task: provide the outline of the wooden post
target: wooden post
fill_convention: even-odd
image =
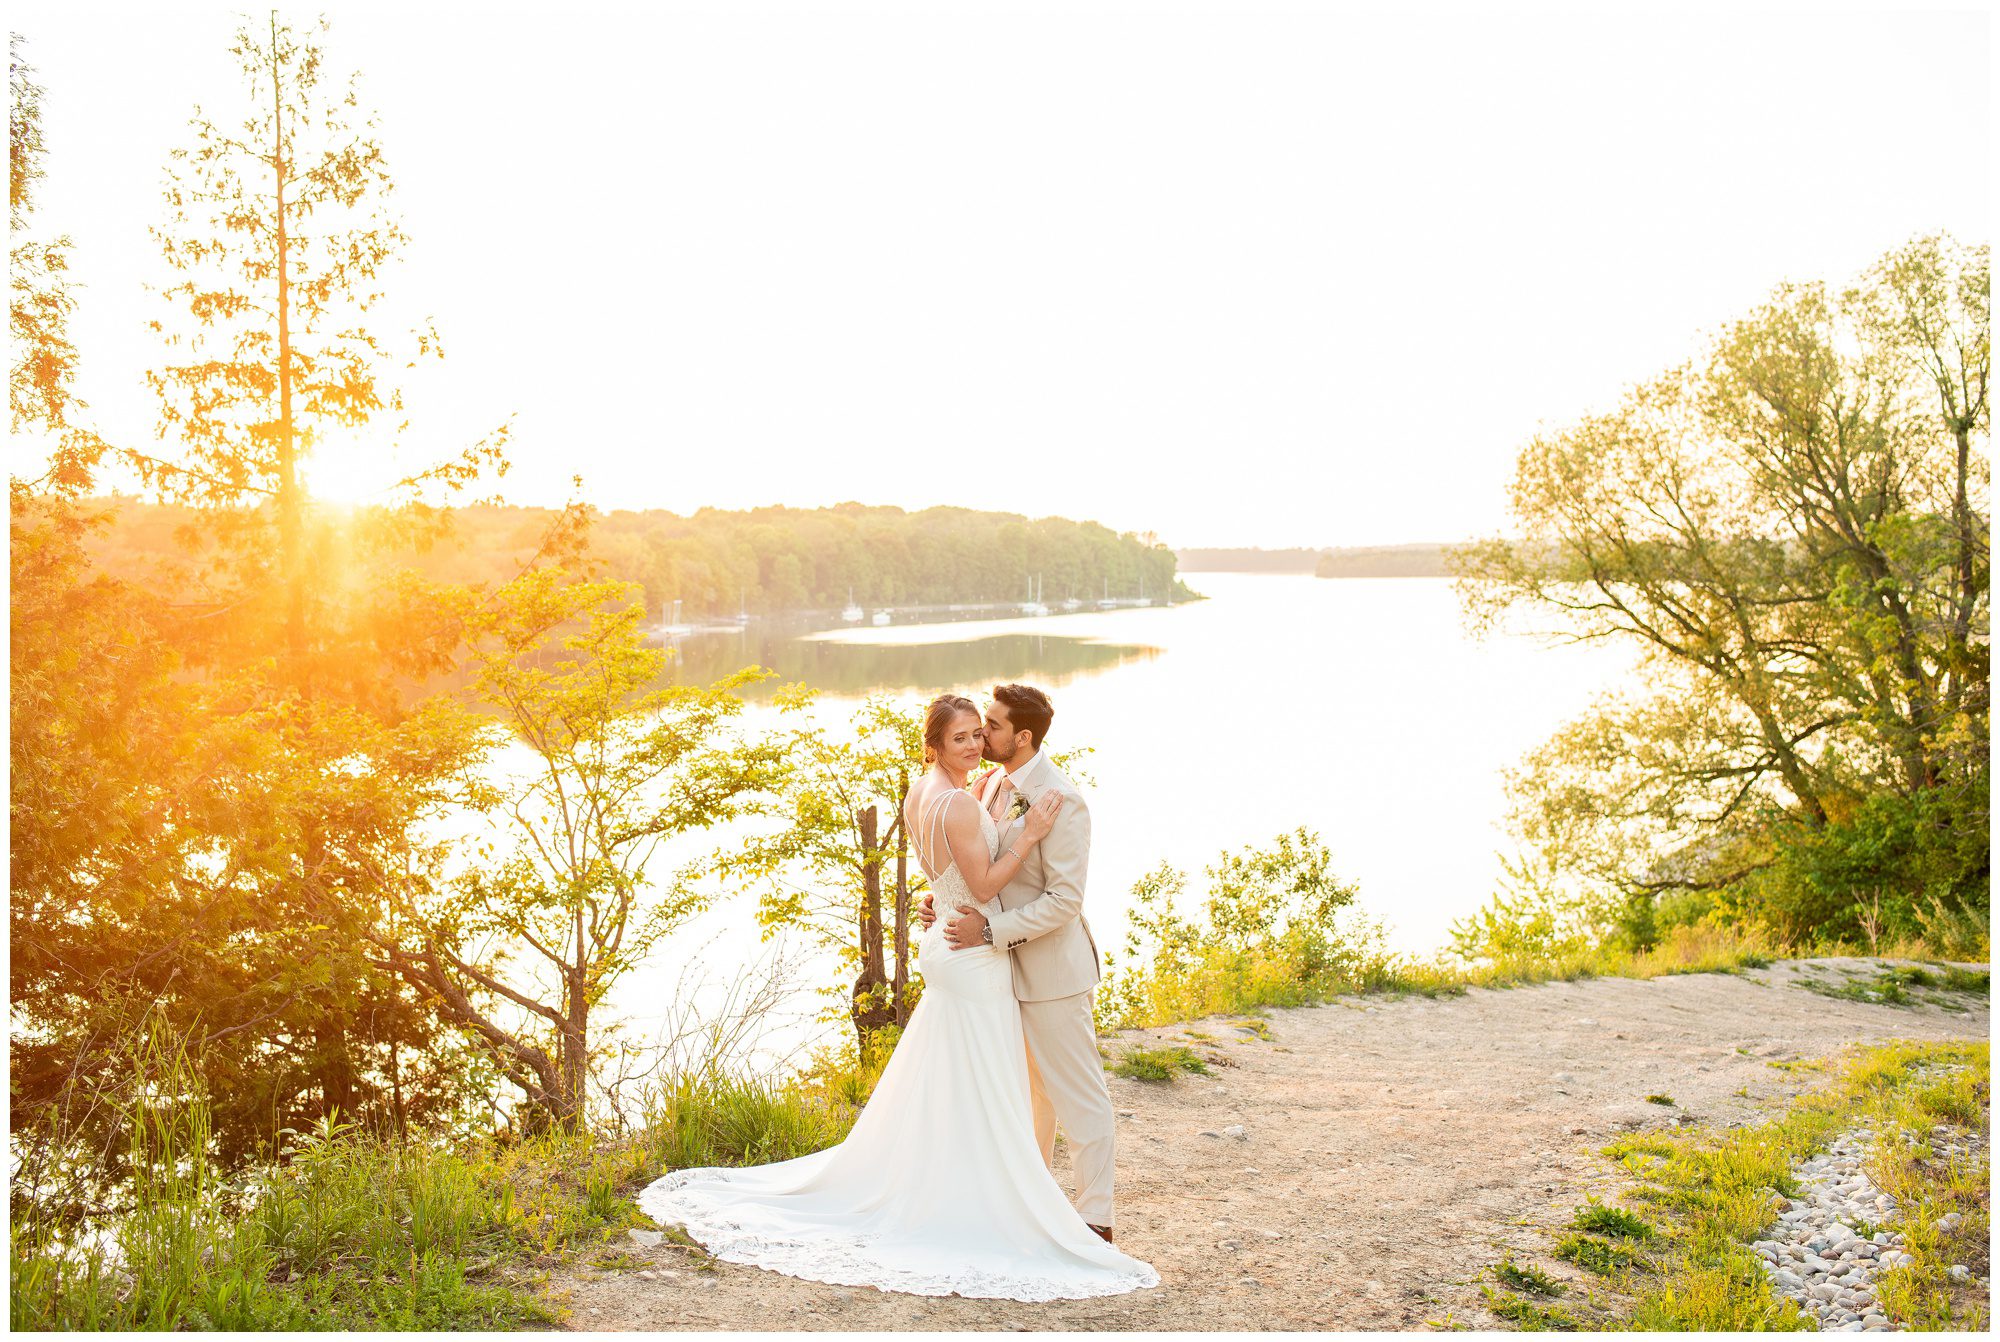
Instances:
[[[888,978],[884,965],[881,896],[881,856],[877,849],[879,838],[879,811],[873,804],[857,814],[863,851],[862,898],[859,919],[861,969],[854,986],[852,1013],[860,1045],[865,1053],[876,1031],[891,1019],[891,1004],[887,999]]]

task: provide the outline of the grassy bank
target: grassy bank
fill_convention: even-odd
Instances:
[[[1362,924],[1357,932],[1296,928],[1240,946],[1201,929],[1171,955],[1128,955],[1132,969],[1113,968],[1098,996],[1098,1022],[1101,1030],[1154,1027],[1265,1008],[1320,1004],[1344,996],[1370,994],[1445,996],[1476,988],[1509,988],[1537,983],[1605,977],[1648,978],[1672,974],[1724,972],[1764,967],[1798,952],[1754,935],[1713,927],[1678,928],[1644,951],[1613,945],[1526,951],[1476,963],[1399,956],[1386,950],[1378,933]],[[1857,950],[1833,949],[1820,954],[1862,954]]]
[[[288,1138],[277,1163],[227,1176],[208,1161],[208,1110],[192,1060],[162,1047],[126,1110],[131,1177],[129,1205],[80,1227],[62,1222],[17,1185],[10,1241],[10,1324],[15,1329],[397,1330],[537,1327],[556,1323],[562,1311],[542,1290],[549,1270],[580,1257],[617,1267],[628,1228],[653,1226],[631,1201],[635,1191],[667,1169],[783,1160],[841,1140],[879,1073],[881,1060],[828,1053],[798,1080],[778,1085],[722,1077],[686,1078],[647,1099],[643,1124],[622,1136],[556,1133],[509,1142],[477,1141],[459,1148],[394,1142],[338,1124]]]
[[[1376,993],[1437,995],[1606,976],[1638,978],[1762,968],[1782,959],[1833,955],[1928,961],[1986,959],[1989,943],[1963,920],[1935,919],[1936,938],[1897,941],[1787,940],[1768,923],[1703,919],[1634,929],[1612,916],[1618,905],[1545,899],[1497,900],[1454,927],[1451,952],[1423,959],[1390,952],[1383,929],[1357,912],[1355,887],[1331,876],[1328,851],[1311,831],[1299,830],[1268,845],[1224,853],[1207,871],[1205,893],[1191,900],[1187,875],[1163,865],[1134,886],[1133,929],[1122,952],[1111,957],[1095,1004],[1100,1031],[1150,1028],[1273,1007],[1311,1006],[1345,996]],[[1871,1000],[1908,1001],[1906,989],[1958,985],[1961,972],[1940,965],[1936,970],[1895,971]]]
[[[1835,996],[1890,1005],[1935,1001],[1946,1010],[1962,1009],[1938,993],[1987,993],[1990,976],[1941,963],[1933,947],[1906,944],[1876,952],[1839,944],[1803,950],[1725,928],[1679,928],[1642,952],[1616,946],[1517,955],[1477,964],[1400,957],[1374,947],[1349,945],[1339,956],[1303,953],[1284,940],[1243,949],[1210,944],[1193,954],[1114,974],[1100,993],[1097,1018],[1101,1031],[1157,1027],[1278,1007],[1317,1005],[1342,997],[1368,994],[1446,996],[1476,988],[1501,989],[1604,977],[1645,979],[1677,974],[1731,973],[1768,967],[1781,960],[1819,955],[1878,959],[1877,975],[1839,987],[1803,986]],[[1923,966],[1892,966],[1882,957],[1923,961]]]
[[[552,1314],[536,1295],[534,1268],[543,1257],[597,1234],[616,1200],[592,1193],[610,1187],[590,1153],[556,1141],[526,1143],[505,1152],[482,1146],[461,1152],[388,1144],[334,1125],[293,1143],[285,1163],[226,1180],[206,1164],[203,1104],[194,1100],[147,1116],[148,1159],[133,1181],[132,1204],[79,1236],[30,1210],[15,1216],[10,1240],[11,1324],[15,1329],[363,1329],[508,1328],[552,1322]]]
[[[120,1206],[66,1219],[31,1181],[16,1180],[10,1249],[12,1326],[24,1329],[515,1329],[559,1322],[563,1307],[544,1290],[550,1272],[580,1260],[608,1270],[638,1266],[624,1232],[653,1226],[632,1201],[644,1184],[673,1168],[774,1162],[824,1148],[846,1135],[889,1055],[830,1050],[796,1079],[767,1082],[709,1074],[686,1076],[650,1095],[622,1131],[458,1143],[399,1142],[338,1124],[284,1136],[276,1161],[245,1171],[214,1168],[200,1065],[158,1044],[123,1104]],[[1390,954],[1379,929],[1351,915],[1351,890],[1326,876],[1323,851],[1302,840],[1225,857],[1209,900],[1185,916],[1166,898],[1141,907],[1142,942],[1117,963],[1098,994],[1099,1025],[1109,1029],[1158,1026],[1254,1012],[1357,994],[1444,994],[1561,979],[1729,971],[1763,965],[1793,950],[1712,925],[1674,927],[1645,949],[1524,944],[1479,966]],[[1878,1113],[1921,1138],[1933,1122],[1985,1123],[1986,1051],[1962,1052],[1977,1081],[1925,1079],[1925,1063],[1960,1056],[1948,1050],[1882,1052],[1852,1064],[1839,1086],[1755,1135],[1636,1138],[1613,1153],[1651,1181],[1638,1209],[1587,1208],[1551,1254],[1589,1269],[1635,1300],[1628,1321],[1646,1327],[1788,1326],[1796,1311],[1742,1274],[1744,1245],[1770,1217],[1768,1188],[1782,1190],[1789,1163],[1857,1112]],[[1876,1181],[1910,1208],[1914,1266],[1882,1295],[1902,1318],[1963,1327],[1969,1309],[1942,1272],[1985,1233],[1984,1168],[1938,1171],[1920,1144],[1902,1170],[1881,1170]],[[1568,1327],[1594,1316],[1537,1293],[1538,1266],[1508,1263],[1494,1307],[1522,1327]],[[1981,976],[1906,968],[1827,989],[1884,1003],[1985,987]],[[1107,1064],[1127,1075],[1162,1081],[1205,1067],[1195,1048],[1107,1052]],[[1957,1230],[1940,1228],[1946,1210],[1964,1213]]]
[[[1588,1202],[1552,1241],[1549,1253],[1601,1277],[1605,1289],[1583,1304],[1554,1304],[1532,1283],[1546,1275],[1512,1261],[1494,1270],[1501,1289],[1487,1288],[1494,1313],[1526,1328],[1625,1328],[1645,1330],[1800,1330],[1818,1326],[1791,1301],[1773,1290],[1752,1247],[1798,1189],[1792,1169],[1840,1135],[1866,1123],[1878,1137],[1868,1170],[1876,1185],[1896,1200],[1899,1230],[1914,1260],[1879,1277],[1877,1295],[1891,1320],[1905,1329],[1984,1330],[1991,1310],[1986,1293],[1990,1158],[1985,1150],[1953,1156],[1935,1149],[1939,1129],[1988,1133],[1990,1124],[1989,1048],[1983,1043],[1900,1043],[1854,1051],[1834,1065],[1831,1085],[1800,1098],[1770,1123],[1724,1132],[1647,1133],[1623,1139],[1604,1149],[1635,1181],[1622,1206]],[[1970,1265],[1973,1281],[1953,1282],[1951,1265]]]

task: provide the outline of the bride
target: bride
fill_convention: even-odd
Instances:
[[[1105,1296],[1158,1285],[1157,1272],[1101,1239],[1072,1207],[1043,1162],[1033,1129],[1025,1038],[1005,951],[988,945],[952,950],[943,939],[948,919],[941,917],[919,942],[918,963],[926,989],[873,1093],[844,1142],[805,1157],[758,1167],[693,1169],[670,1173],[641,1191],[638,1205],[660,1225],[680,1224],[715,1257],[821,1282],[920,1294],[1037,1301]],[[1053,789],[1028,811],[1024,832],[1007,854],[999,854],[997,825],[964,784],[982,757],[981,714],[968,698],[944,694],[927,711],[924,735],[930,770],[909,792],[903,816],[940,910],[975,907],[994,897],[1020,866],[1021,851],[1049,834],[1062,799]]]

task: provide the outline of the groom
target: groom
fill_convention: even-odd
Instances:
[[[1101,975],[1097,950],[1081,911],[1091,835],[1088,808],[1076,785],[1040,753],[1054,713],[1047,695],[1028,685],[997,685],[985,717],[983,758],[1003,766],[989,774],[978,796],[999,823],[1003,853],[1021,824],[1024,810],[1050,788],[1064,798],[1052,832],[1030,851],[1013,879],[997,894],[998,909],[989,916],[970,910],[948,922],[945,939],[956,950],[989,943],[1009,952],[1015,996],[1019,1000],[1027,1043],[1035,1133],[1046,1163],[1052,1164],[1055,1129],[1059,1121],[1073,1148],[1078,1212],[1105,1241],[1112,1241],[1115,1119],[1098,1052],[1092,1008],[1093,990]],[[931,896],[926,894],[918,915],[927,931],[936,919]]]

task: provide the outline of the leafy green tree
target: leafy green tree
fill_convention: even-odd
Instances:
[[[1056,517],[1030,523],[1027,569],[990,551],[989,538],[1014,515],[939,508],[918,511],[845,505],[829,509],[701,510],[687,519],[662,511],[589,514],[588,560],[605,576],[641,584],[652,616],[680,600],[683,619],[809,610],[838,611],[850,598],[867,608],[890,604],[1016,603],[1026,598],[1028,571],[1041,576],[1043,598],[1054,608],[1070,598],[1092,606],[1106,590],[1119,597],[1173,593],[1175,601],[1198,599],[1175,575],[1175,553],[1154,541]],[[474,502],[377,540],[351,523],[338,530],[327,520],[312,529],[315,553],[338,554],[349,584],[314,600],[358,600],[404,570],[429,582],[499,585],[512,576],[561,515],[547,510]],[[152,555],[176,549],[160,520],[184,510],[126,505],[101,548],[120,573],[143,571]],[[407,641],[385,617],[370,628],[380,656]],[[314,637],[326,644],[354,621],[316,617]],[[316,658],[328,692],[338,688],[330,653]],[[566,525],[575,534],[584,520],[577,508]],[[426,598],[420,592],[410,603],[421,618]]]
[[[326,789],[320,802],[301,795],[296,820],[215,836],[224,844],[288,835],[291,861],[260,868],[261,927],[235,929],[238,940],[282,939],[291,927],[321,928],[311,960],[323,980],[281,1037],[310,1041],[306,1072],[325,1106],[350,1113],[376,1095],[406,1115],[399,1070],[405,1046],[422,1055],[441,1030],[427,997],[374,969],[362,941],[391,877],[420,845],[409,831],[438,799],[449,743],[432,740],[433,711],[408,705],[409,688],[452,668],[471,620],[491,604],[491,591],[424,580],[395,552],[432,543],[445,522],[426,493],[467,488],[486,468],[504,470],[505,430],[406,477],[392,506],[360,510],[342,521],[313,506],[303,466],[331,431],[355,432],[404,408],[392,369],[405,358],[369,328],[405,235],[386,207],[394,189],[373,117],[362,110],[357,75],[332,88],[319,27],[301,34],[272,14],[238,26],[232,51],[244,81],[240,116],[193,115],[193,145],[174,151],[165,193],[171,221],[153,232],[178,280],[163,291],[175,315],[156,321],[169,361],[149,374],[169,451],[125,453],[158,491],[196,508],[196,524],[177,535],[183,562],[151,579],[174,618],[163,631],[188,670],[200,673],[220,732],[259,721],[294,753],[292,780]],[[525,563],[532,567],[574,554],[578,513],[556,513]],[[375,812],[349,810],[340,796],[361,778],[384,789]],[[413,331],[408,361],[441,352],[433,329]],[[400,1022],[383,1053],[382,1022]]]
[[[422,854],[416,830],[446,802],[464,744],[432,711],[403,704],[398,680],[442,665],[482,595],[375,573],[337,619],[314,621],[339,676],[303,677],[285,626],[284,584],[265,573],[274,499],[289,477],[293,518],[307,510],[301,481],[280,469],[283,439],[304,437],[315,415],[360,414],[364,341],[334,361],[308,338],[342,301],[341,283],[375,283],[367,264],[291,265],[326,241],[300,238],[301,210],[272,206],[267,223],[290,229],[281,266],[254,184],[231,206],[219,165],[244,146],[208,125],[180,205],[214,210],[212,239],[184,228],[175,244],[190,273],[230,260],[234,280],[190,283],[183,294],[215,359],[160,375],[188,401],[170,416],[191,438],[186,461],[140,460],[160,484],[204,506],[168,544],[171,567],[110,576],[91,563],[93,512],[81,501],[103,446],[78,429],[59,267],[16,269],[16,330],[32,334],[12,385],[15,424],[44,431],[60,448],[43,480],[11,482],[11,804],[15,1131],[90,1134],[75,1112],[120,1083],[121,1042],[159,1022],[192,1042],[215,1085],[218,1155],[239,1162],[285,1126],[304,1127],[336,1110],[386,1130],[457,1121],[491,1082],[417,991],[368,965],[360,933],[390,878]],[[291,149],[306,103],[286,100],[320,59],[272,21],[269,44],[239,44],[266,125],[285,127],[270,181],[293,181],[317,224],[331,222],[369,171],[367,150],[306,162]],[[16,54],[12,69],[15,222],[27,208],[39,148],[38,99]],[[351,550],[323,549],[310,567],[325,605],[349,589]],[[401,517],[379,512],[370,523],[407,541],[427,528],[423,505]],[[254,328],[258,304],[287,306],[286,340]],[[412,480],[463,484],[466,458]],[[296,394],[290,430],[280,412],[285,368]],[[200,572],[218,552],[229,560],[220,576]],[[308,542],[351,544],[324,527]],[[317,386],[336,365],[341,388]]]
[[[391,728],[347,707],[292,699],[253,708],[218,701],[219,687],[179,676],[173,651],[147,627],[148,601],[115,583],[78,583],[40,568],[79,565],[74,550],[33,536],[13,609],[15,731],[12,788],[11,992],[18,1026],[12,1054],[16,1133],[40,1126],[90,1136],[76,1109],[119,1083],[122,1043],[156,1020],[172,1027],[200,1053],[214,1092],[217,1156],[239,1164],[282,1129],[340,1110],[385,1131],[458,1120],[482,1086],[478,1069],[450,1063],[451,1043],[418,996],[365,969],[347,938],[389,873],[410,863],[413,833],[450,798],[443,785],[458,773],[465,739],[422,711]]]
[[[752,795],[774,782],[778,761],[772,745],[730,740],[725,730],[743,706],[733,691],[758,677],[753,668],[710,686],[656,688],[666,654],[639,643],[640,610],[620,584],[570,581],[561,570],[539,569],[517,580],[471,620],[480,649],[472,694],[496,721],[459,720],[456,733],[479,744],[464,761],[462,799],[495,822],[511,843],[482,842],[470,867],[448,872],[438,851],[393,884],[384,916],[367,934],[381,965],[431,997],[445,1017],[483,1048],[498,1069],[524,1092],[535,1120],[572,1129],[585,1121],[596,1038],[592,1014],[621,975],[643,961],[658,941],[707,905],[700,876],[712,863],[697,859],[665,878],[648,863],[663,842],[744,815]],[[529,767],[509,777],[499,748],[511,742],[526,749]]]
[[[1844,292],[1819,283],[1783,286],[1766,305],[1725,329],[1701,358],[1634,389],[1615,410],[1537,437],[1521,452],[1509,498],[1519,538],[1484,541],[1458,555],[1465,606],[1476,627],[1489,627],[1516,610],[1551,616],[1561,637],[1626,644],[1640,655],[1638,676],[1540,748],[1511,779],[1521,835],[1552,861],[1537,869],[1580,899],[1601,885],[1641,893],[1722,889],[1782,861],[1780,835],[1792,821],[1814,832],[1842,824],[1867,798],[1943,790],[1963,800],[1954,824],[1984,828],[1989,666],[1987,250],[1924,237],[1888,255]]]
[[[739,513],[705,508],[687,519],[659,511],[610,513],[596,527],[596,544],[615,575],[643,583],[651,607],[679,600],[685,617],[840,608],[852,598],[862,605],[1020,602],[1027,598],[1029,577],[1039,576],[1044,598],[1054,605],[1071,598],[1092,604],[1107,591],[1113,596],[1192,599],[1197,595],[1175,578],[1175,555],[1151,535],[1117,534],[1095,523],[942,507],[916,511],[848,503],[820,509],[762,508]]]

